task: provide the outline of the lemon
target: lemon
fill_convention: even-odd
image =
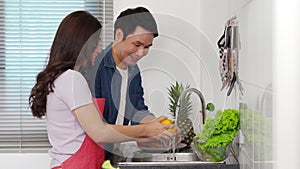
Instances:
[[[161,123],[162,124],[173,124],[174,122],[173,121],[169,119],[164,119],[166,120],[162,120]]]
[[[175,122],[169,119],[164,119],[166,120],[161,121],[161,124],[172,124]],[[173,128],[166,129],[170,132],[174,132],[177,131]]]

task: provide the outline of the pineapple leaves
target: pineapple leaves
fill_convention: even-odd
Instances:
[[[168,87],[168,93],[170,102],[169,106],[169,110],[173,115],[174,118],[175,116],[176,110],[178,101],[181,95],[184,90],[189,88],[191,86],[188,84],[185,86],[184,87],[182,83],[178,83],[176,80],[176,83],[171,85],[169,89]],[[178,114],[179,117],[184,118],[188,117],[192,110],[191,95],[191,93],[186,94],[181,101],[181,106],[179,107]]]
[[[187,117],[191,114],[192,110],[191,93],[189,93],[184,96],[183,97],[180,104],[180,107],[178,107],[178,113],[177,122],[179,129],[180,127],[181,133],[182,143],[186,143],[187,145],[191,144],[195,135],[193,128],[193,124],[191,120]],[[189,88],[191,86],[187,84],[187,85],[184,86],[183,84],[176,81],[176,83],[171,85],[168,89],[169,98],[170,102],[169,106],[169,110],[172,114],[175,120],[175,118],[176,110],[179,99],[184,90]]]

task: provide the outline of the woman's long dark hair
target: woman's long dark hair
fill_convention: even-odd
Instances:
[[[32,89],[29,98],[29,102],[30,106],[33,116],[40,118],[45,115],[46,111],[47,95],[51,92],[53,92],[54,84],[55,79],[68,69],[72,69],[76,66],[80,67],[80,69],[84,71],[88,67],[91,65],[91,61],[92,53],[98,45],[99,38],[102,26],[100,22],[93,16],[89,12],[83,11],[75,11],[64,18],[61,23],[57,31],[53,42],[50,51],[50,57],[47,65],[45,69],[38,74],[36,79],[36,83]]]

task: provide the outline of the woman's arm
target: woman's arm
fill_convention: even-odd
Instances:
[[[161,117],[149,123],[145,124],[131,126],[111,125],[103,122],[94,104],[87,104],[89,105],[82,106],[72,111],[73,112],[80,124],[87,134],[97,143],[105,143],[120,142],[125,141],[136,140],[136,138],[149,137],[154,137],[159,136],[160,138],[163,134],[163,137],[172,137],[174,136],[165,130],[172,127],[172,125],[167,125],[159,123],[168,117]]]
[[[140,123],[147,123],[152,121],[156,119],[154,116],[155,115],[150,114],[148,115],[147,115],[141,119]]]

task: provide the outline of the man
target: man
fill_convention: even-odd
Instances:
[[[147,106],[145,105],[143,95],[144,95],[139,67],[136,65],[138,61],[146,55],[152,45],[154,38],[158,36],[157,24],[151,13],[145,7],[138,7],[133,9],[128,9],[120,13],[114,25],[114,42],[107,47],[96,59],[94,69],[93,71],[97,71],[96,75],[86,75],[86,77],[90,83],[90,87],[92,92],[96,98],[105,98],[105,106],[103,114],[104,119],[111,124],[126,125],[133,124],[146,123],[155,119],[155,116],[149,111]],[[106,159],[111,159],[110,153],[106,152]],[[111,151],[109,147],[105,146],[106,150]],[[95,78],[95,83],[93,84],[93,78]],[[96,66],[99,70],[94,70]]]
[[[140,7],[133,9],[128,9],[120,13],[115,22],[114,29],[114,42],[104,50],[105,55],[98,68],[95,80],[95,98],[105,98],[106,100],[104,113],[104,117],[107,121],[107,122],[112,124],[127,125],[131,122],[131,124],[144,123],[155,119],[154,115],[148,111],[148,107],[144,103],[142,82],[139,67],[135,64],[147,54],[152,44],[154,38],[158,36],[158,32],[156,23],[151,13],[146,8]]]

